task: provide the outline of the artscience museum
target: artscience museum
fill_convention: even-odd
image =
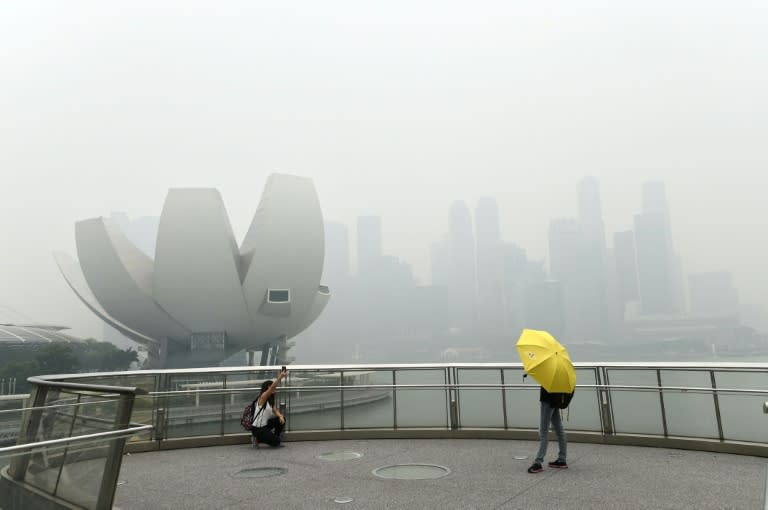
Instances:
[[[309,326],[320,314],[330,298],[329,288],[321,284],[324,253],[323,217],[315,189],[311,179],[274,173],[268,179],[259,204],[246,235],[238,248],[221,195],[217,190],[206,188],[182,188],[169,190],[160,219],[154,260],[139,250],[116,225],[101,217],[76,222],[75,232],[78,261],[60,251],[53,255],[69,286],[92,312],[126,336],[147,348],[150,366],[154,368],[211,366],[240,351],[261,351],[260,364],[281,364],[287,362],[288,340]]]

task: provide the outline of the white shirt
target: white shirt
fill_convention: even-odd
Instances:
[[[255,411],[255,418],[252,424],[254,428],[259,428],[263,427],[267,425],[267,421],[275,416],[272,407],[267,400],[263,412],[257,401]]]

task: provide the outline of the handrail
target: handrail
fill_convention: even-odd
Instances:
[[[153,425],[137,425],[130,428],[71,437],[22,444],[8,447],[0,448],[0,457],[9,454],[16,454],[34,450],[43,447],[65,445],[73,443],[85,443],[107,438],[115,438],[128,437],[144,431],[154,429]]]
[[[333,390],[380,389],[459,389],[499,389],[508,388],[538,390],[538,385],[522,384],[472,383],[440,383],[426,384],[379,384],[345,385],[280,386],[277,391],[287,391],[294,390],[307,392]],[[768,394],[768,390],[756,389],[723,388],[701,387],[669,386],[617,385],[583,384],[584,385],[576,385],[576,389],[589,389],[657,391],[661,390],[686,392],[721,393]],[[245,393],[259,390],[259,387],[247,388],[222,388],[215,389],[153,391],[147,394],[153,396],[209,394],[215,395],[220,394]]]
[[[46,386],[61,389],[69,389],[92,392],[98,392],[124,394],[136,395],[137,394],[146,394],[145,390],[136,387],[114,386],[92,384],[65,382],[43,378],[47,376],[35,376],[27,378],[27,381],[33,384]]]
[[[103,404],[114,403],[116,400],[97,400],[99,401],[79,402],[60,404],[54,404],[37,407],[26,407],[10,409],[0,410],[0,415],[7,413],[17,413],[22,411],[49,410],[59,408],[65,408]]]

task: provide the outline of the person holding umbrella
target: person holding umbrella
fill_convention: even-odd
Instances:
[[[567,455],[567,440],[559,411],[568,406],[575,390],[576,374],[566,348],[545,331],[524,329],[516,345],[520,357],[525,371],[540,383],[540,409],[539,448],[533,463],[528,469],[528,473],[539,473],[543,471],[542,465],[547,451],[550,424],[557,435],[559,449],[557,459],[548,464],[550,468],[564,469],[568,467],[566,459]]]

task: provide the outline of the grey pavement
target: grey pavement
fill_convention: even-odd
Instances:
[[[767,458],[670,449],[569,443],[568,470],[548,469],[539,474],[527,474],[538,443],[514,440],[425,439],[306,441],[287,442],[283,448],[273,449],[265,446],[255,449],[246,444],[131,454],[124,457],[114,507],[122,510],[145,509],[437,509],[717,509],[765,509]],[[451,472],[442,478],[413,480],[385,479],[373,475],[375,469],[394,464],[427,464],[447,467]],[[354,451],[362,456],[351,460],[322,460],[322,454]],[[283,473],[267,478],[248,478],[257,468],[275,468]],[[557,447],[556,441],[550,441],[548,461],[554,458]]]

